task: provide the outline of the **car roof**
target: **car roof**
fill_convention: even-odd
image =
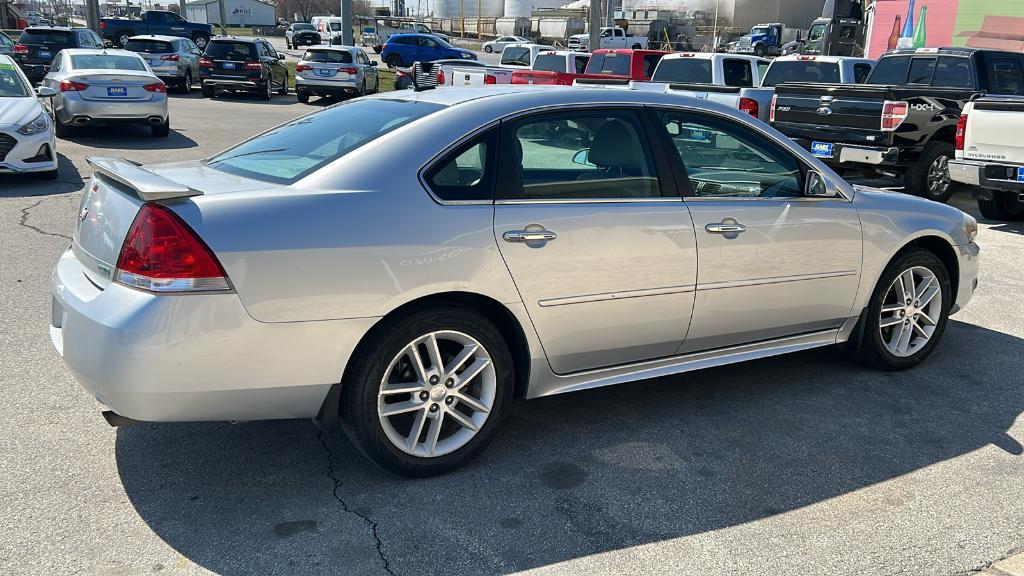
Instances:
[[[26,27],[23,32],[44,31],[63,31],[82,30],[87,29],[82,27],[73,27],[75,28],[64,26],[34,26],[30,27]]]
[[[998,52],[1010,54],[1019,54],[1019,52],[1015,52],[1004,50],[968,47],[940,47],[938,48],[899,48],[887,51],[884,55],[909,55],[920,54],[925,55],[936,54],[962,56],[969,56],[981,51],[988,52]]]
[[[229,42],[254,43],[257,41],[262,41],[266,39],[259,37],[246,37],[224,36],[216,36],[212,38],[211,37],[210,42]]]
[[[788,54],[788,55],[776,57],[774,61],[818,61],[828,63],[837,63],[844,60],[850,60],[874,63],[874,59],[860,57],[848,56],[818,55]]]
[[[407,37],[437,37],[433,34],[421,33],[402,33],[396,34],[391,35],[391,38],[400,37],[398,38]]]
[[[153,40],[171,42],[176,40],[183,39],[183,38],[165,35],[136,35],[129,38],[129,40]]]
[[[91,48],[72,48],[61,50],[70,55],[128,55],[141,58],[136,52],[121,49]]]
[[[355,46],[335,45],[314,45],[306,48],[306,50],[313,50],[344,51],[346,52],[358,49],[359,48]]]

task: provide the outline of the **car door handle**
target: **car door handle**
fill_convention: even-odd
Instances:
[[[520,230],[513,230],[504,232],[502,237],[506,242],[517,243],[522,243],[534,241],[550,241],[557,238],[557,234],[547,230],[532,231]]]
[[[705,229],[708,233],[721,234],[736,234],[744,232],[747,228],[743,225],[735,222],[723,222],[721,223],[714,223],[706,225]]]

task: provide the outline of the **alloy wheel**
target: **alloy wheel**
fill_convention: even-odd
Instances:
[[[943,155],[939,155],[933,162],[929,168],[927,180],[928,188],[930,194],[936,196],[944,194],[949,188],[951,184],[951,180],[948,167],[949,158]]]
[[[920,266],[915,266],[906,270],[897,276],[888,289],[882,303],[878,325],[884,346],[892,355],[903,358],[912,356],[928,344],[942,315],[943,295],[939,280],[930,269]]]
[[[387,437],[396,448],[413,456],[430,458],[444,455],[459,449],[475,437],[486,421],[494,405],[497,387],[497,377],[491,355],[477,340],[464,333],[446,330],[428,333],[407,344],[388,365],[379,388],[377,407],[379,421]]]

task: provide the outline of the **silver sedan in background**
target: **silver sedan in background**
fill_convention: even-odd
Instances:
[[[491,86],[448,91],[406,92],[356,99],[300,117],[205,160],[143,166],[117,158],[92,158],[96,176],[85,190],[72,245],[58,260],[52,283],[51,340],[88,391],[109,408],[108,421],[249,420],[275,418],[317,418],[327,427],[339,422],[367,456],[392,471],[417,476],[442,473],[468,462],[491,441],[514,396],[531,398],[677,373],[842,343],[878,369],[912,368],[936,351],[949,316],[968,304],[978,283],[977,222],[953,207],[911,196],[851,186],[814,157],[762,122],[716,103],[659,93]]]
[[[124,49],[140,54],[157,77],[170,87],[176,88],[186,95],[191,92],[194,79],[199,78],[199,60],[202,52],[191,39],[169,36],[148,35],[131,37],[124,45]]]
[[[138,54],[124,50],[106,49],[66,49],[57,54],[41,84],[58,91],[53,100],[56,133],[59,138],[71,138],[75,127],[116,124],[138,124],[150,126],[153,136],[166,137],[169,133],[169,119],[166,86],[152,71],[147,64]]]
[[[361,48],[352,46],[316,46],[307,49],[296,66],[296,93],[299,102],[308,103],[310,96],[361,96],[379,91],[379,79],[376,65]]]

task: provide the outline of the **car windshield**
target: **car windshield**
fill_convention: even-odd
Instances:
[[[339,22],[331,22],[330,25],[330,29],[333,31],[341,31],[341,23]]]
[[[840,82],[839,64],[810,61],[781,61],[777,60],[769,67],[761,86],[772,87],[784,82],[807,82],[836,83]]]
[[[32,91],[28,85],[24,82],[14,64],[0,63],[0,98],[9,97],[15,97],[17,98],[28,97],[32,95]]]
[[[651,82],[694,83],[712,83],[711,59],[684,58],[663,58],[657,66]]]
[[[310,49],[306,51],[302,59],[309,62],[324,63],[330,63],[349,64],[353,62],[351,52],[335,50]]]
[[[68,31],[64,31],[40,29],[28,29],[23,31],[19,39],[19,43],[25,45],[48,45],[68,47],[72,47],[72,34]]]
[[[291,184],[355,149],[406,124],[442,109],[439,104],[393,99],[358,99],[298,118],[262,134],[205,161],[210,166],[216,169],[249,178],[282,184]]]
[[[137,56],[104,54],[80,54],[71,56],[72,69],[96,69],[117,70],[146,71],[146,67],[142,60]]]
[[[565,72],[566,64],[566,60],[565,56],[557,54],[540,54],[535,60],[533,66],[533,70],[538,71]]]
[[[298,24],[293,24],[293,31],[314,31],[317,29],[311,24],[302,23]]]
[[[175,52],[170,42],[155,40],[140,40],[134,39],[129,41],[125,44],[124,49],[129,51],[147,53],[168,53]]]
[[[756,27],[751,30],[752,35],[757,35],[768,34],[770,30],[770,28],[766,27]]]
[[[624,76],[628,76],[630,71],[630,56],[613,53],[597,53],[592,55],[586,69],[587,74],[607,74]]]
[[[217,41],[209,44],[205,50],[204,55],[211,58],[221,60],[230,60],[239,61],[257,58],[256,53],[255,44],[246,42]]]

